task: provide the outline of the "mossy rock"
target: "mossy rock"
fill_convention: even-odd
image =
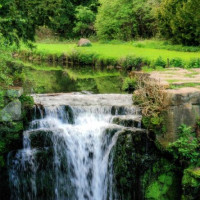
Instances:
[[[9,195],[10,195],[9,187],[9,183],[7,163],[7,156],[9,152],[19,149],[22,149],[23,145],[23,140],[22,136],[23,130],[23,122],[7,122],[9,123],[4,123],[0,124],[0,199],[10,199]]]
[[[53,146],[52,138],[53,132],[48,130],[47,131],[45,130],[35,130],[37,131],[32,131],[29,133],[27,134],[30,134],[29,137],[32,149],[33,148],[39,148]]]
[[[143,188],[145,192],[145,199],[150,200],[161,200],[159,199],[168,200],[176,200],[181,198],[181,179],[182,175],[180,171],[179,173],[179,168],[175,164],[170,162],[168,159],[160,157],[160,159],[153,163],[151,168],[145,172],[143,177],[142,180],[143,184],[145,187]]]
[[[8,123],[0,124],[0,155],[4,155],[13,150],[20,149],[22,146],[22,139],[23,127],[23,123],[21,122],[12,122]]]
[[[138,131],[136,128],[134,132],[132,129],[128,129],[120,133],[116,144],[113,150],[114,179],[117,190],[119,198],[123,200],[143,199],[143,188],[142,177],[145,171],[152,167],[152,162],[157,159],[155,155],[156,154],[156,150],[152,142],[148,140],[147,135],[145,131]]]
[[[172,193],[173,190],[172,190],[174,178],[175,174],[173,173],[168,173],[166,174],[160,174],[162,175],[158,176],[158,179],[152,182],[148,187],[145,195],[146,199],[153,200],[158,200],[160,199],[165,200],[170,200],[175,199]]]
[[[199,200],[200,198],[200,168],[189,168],[184,170],[184,175],[182,180],[183,194],[182,199],[185,200]]]
[[[139,127],[141,120],[140,118],[136,118],[126,117],[128,116],[123,117],[117,116],[118,117],[114,117],[112,123],[119,125],[121,125],[127,127]]]

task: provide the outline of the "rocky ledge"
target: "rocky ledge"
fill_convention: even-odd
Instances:
[[[166,117],[167,133],[163,135],[158,137],[158,138],[162,144],[163,143],[167,144],[174,141],[178,138],[177,132],[178,128],[181,124],[185,124],[189,126],[194,127],[197,121],[200,117],[200,89],[189,87],[188,88],[174,89],[170,89],[166,90],[167,94],[168,107],[166,111]]]

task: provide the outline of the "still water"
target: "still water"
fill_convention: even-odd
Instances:
[[[120,72],[119,70],[111,68],[103,68],[101,69],[90,66],[78,66],[74,67],[58,66],[52,66],[45,64],[39,64],[41,65],[30,63],[25,63],[25,69],[24,67],[25,75],[25,82],[24,87],[27,92],[36,93],[54,93],[65,92],[63,93],[72,92],[77,92],[88,91],[96,94],[101,93],[122,93],[122,84],[124,77],[124,72]]]

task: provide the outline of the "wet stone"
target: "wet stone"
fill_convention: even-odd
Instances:
[[[30,138],[31,147],[34,148],[45,147],[52,146],[53,144],[52,140],[52,136],[53,132],[48,130],[47,131],[45,130],[34,130],[36,131],[31,131],[30,133],[29,140]]]
[[[112,123],[119,125],[121,125],[127,127],[133,127],[140,128],[141,122],[141,116],[135,117],[136,116],[132,116],[126,115],[128,116],[117,116],[113,117]]]

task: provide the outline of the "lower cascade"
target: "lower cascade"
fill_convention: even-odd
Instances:
[[[126,129],[140,129],[140,117],[138,109],[132,105],[131,95],[108,95],[57,94],[53,95],[40,95],[34,96],[36,105],[33,112],[33,116],[28,128],[23,132],[23,149],[16,152],[11,152],[8,158],[10,187],[11,191],[11,200],[108,200],[118,200],[118,194],[114,183],[113,168],[113,150],[118,138],[119,134]]]

